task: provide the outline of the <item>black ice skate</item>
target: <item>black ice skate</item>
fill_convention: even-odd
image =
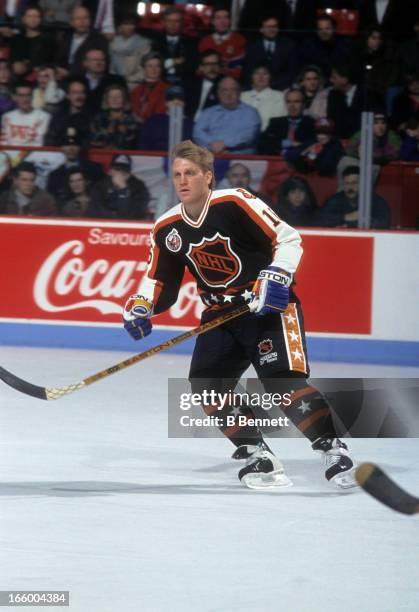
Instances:
[[[292,482],[285,474],[284,467],[281,462],[271,451],[264,441],[256,445],[245,445],[238,447],[231,458],[238,459],[246,459],[246,466],[240,470],[238,476],[241,482],[246,486],[253,489],[283,488],[292,486]]]
[[[358,486],[355,476],[355,470],[356,466],[350,455],[346,444],[337,438],[320,437],[312,445],[313,450],[322,453],[325,469],[325,476],[328,481],[333,483],[339,487],[344,489]]]

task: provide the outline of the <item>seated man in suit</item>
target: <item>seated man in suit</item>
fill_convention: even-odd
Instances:
[[[92,116],[100,112],[102,108],[104,92],[112,85],[118,85],[121,87],[128,88],[124,78],[118,75],[109,73],[107,69],[107,58],[106,54],[103,50],[96,48],[92,48],[87,51],[83,61],[84,71],[82,75],[87,84],[87,107]]]
[[[287,157],[288,152],[292,152],[292,159],[295,159],[295,148],[299,148],[302,152],[315,138],[315,127],[314,120],[309,116],[303,115],[304,103],[304,96],[300,88],[289,88],[285,96],[285,102],[287,110],[287,115],[283,117],[272,118],[269,123],[267,129],[260,135],[259,142],[259,153],[267,155],[281,155]]]
[[[329,92],[327,103],[327,117],[334,123],[336,136],[341,139],[347,139],[360,129],[361,123],[361,118],[364,102],[364,96],[360,86],[356,83],[352,67],[348,65],[337,65],[332,68],[331,81],[333,87]]]
[[[302,44],[300,50],[300,61],[301,65],[310,64],[315,65],[320,68],[327,79],[329,79],[333,65],[344,63],[350,59],[351,47],[348,39],[343,36],[336,33],[337,23],[331,15],[323,14],[317,17],[316,24],[316,34],[306,39]]]
[[[168,81],[174,82],[178,81],[186,75],[194,74],[197,66],[197,49],[195,40],[191,37],[184,35],[183,30],[184,24],[183,13],[178,7],[168,7],[163,15],[163,30],[156,37],[152,45],[152,49],[162,55],[164,59],[164,68],[166,72],[166,77]]]
[[[209,49],[200,54],[200,63],[197,75],[193,75],[190,79],[185,80],[184,85],[185,94],[186,98],[185,103],[185,114],[192,119],[196,121],[201,111],[218,103],[217,85],[222,76],[221,56],[214,50]]]
[[[108,50],[108,43],[106,38],[100,33],[92,29],[92,22],[90,13],[87,8],[81,6],[77,6],[72,10],[70,19],[71,30],[67,30],[61,34],[58,40],[58,54],[56,59],[56,63],[59,67],[59,79],[67,78],[69,74],[78,74],[82,72],[83,68],[83,60],[88,50],[93,48],[100,49],[106,54]]]
[[[251,86],[251,75],[256,67],[261,64],[267,65],[272,73],[272,88],[282,90],[290,86],[293,82],[298,72],[297,55],[295,43],[287,36],[280,34],[279,22],[277,18],[272,16],[262,18],[260,30],[261,35],[259,39],[249,44],[246,51],[244,74],[244,78],[247,86]]]

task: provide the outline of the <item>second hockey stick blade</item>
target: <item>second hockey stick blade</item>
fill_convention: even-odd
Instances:
[[[412,495],[403,489],[390,478],[381,468],[374,464],[370,463],[363,463],[356,469],[356,478],[361,487],[368,493],[385,505],[394,510],[404,514],[410,515],[419,513],[419,498]]]

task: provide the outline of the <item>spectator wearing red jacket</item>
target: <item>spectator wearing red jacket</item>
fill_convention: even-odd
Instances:
[[[230,12],[225,8],[218,8],[214,10],[212,21],[214,32],[204,37],[199,44],[199,51],[201,53],[210,49],[217,51],[221,57],[225,68],[225,75],[232,76],[238,78],[240,77],[244,60],[246,40],[240,33],[231,31],[231,25]]]
[[[158,52],[151,52],[142,58],[142,64],[144,71],[144,80],[131,91],[131,100],[132,110],[139,121],[143,122],[154,114],[165,112],[165,98],[167,89],[169,88],[169,84],[163,80],[163,58]]]

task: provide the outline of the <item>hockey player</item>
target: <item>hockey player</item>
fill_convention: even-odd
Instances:
[[[301,239],[297,231],[282,221],[261,199],[241,188],[213,191],[214,178],[213,157],[209,151],[185,140],[173,150],[172,179],[180,202],[157,220],[151,233],[150,260],[138,294],[129,298],[124,309],[124,327],[136,341],[152,331],[151,317],[169,308],[176,300],[186,265],[195,278],[200,296],[206,307],[202,316],[203,322],[246,303],[249,307],[249,312],[198,337],[192,358],[189,376],[194,394],[208,389],[221,393],[233,390],[244,371],[252,363],[267,393],[280,393],[291,389],[291,403],[285,410],[286,415],[324,457],[326,478],[343,488],[355,486],[353,462],[344,443],[337,438],[328,403],[317,390],[307,382],[309,372],[301,307],[291,285],[302,253]],[[246,424],[220,428],[236,447],[233,458],[246,460],[245,467],[240,470],[239,477],[243,484],[251,488],[285,487],[291,484],[280,461],[272,452],[255,426]],[[233,411],[231,406],[204,405],[205,414],[224,417]],[[256,418],[250,407],[241,408],[241,414],[245,413],[250,420]]]

